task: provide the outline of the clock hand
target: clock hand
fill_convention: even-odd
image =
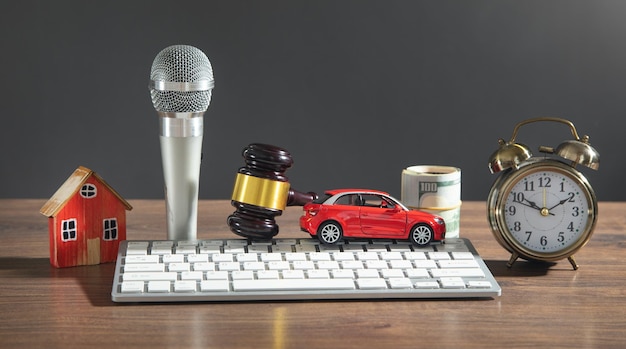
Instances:
[[[550,208],[548,209],[551,210],[556,207],[563,204],[569,200],[571,198],[569,197],[567,198],[562,200],[558,203]]]
[[[536,203],[525,198],[523,199],[529,203],[530,204],[526,204],[522,202],[520,202],[522,205],[533,208],[539,211],[540,211],[541,215],[544,216],[550,215],[554,216],[554,214],[550,212],[549,213],[549,209],[539,207]]]
[[[536,203],[525,198],[523,199],[529,203],[530,204],[526,204],[522,203],[524,205],[538,210],[542,210],[541,209]]]

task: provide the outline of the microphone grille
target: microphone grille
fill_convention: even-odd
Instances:
[[[208,108],[211,98],[214,79],[212,67],[207,57],[201,50],[189,45],[173,45],[162,50],[155,58],[152,65],[150,76],[150,93],[154,108],[158,111],[165,112],[204,112]]]

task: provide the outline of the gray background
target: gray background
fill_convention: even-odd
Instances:
[[[0,139],[0,198],[48,198],[79,164],[95,170],[126,198],[163,198],[163,180],[158,139],[158,118],[151,104],[147,85],[152,60],[161,49],[173,44],[189,44],[204,50],[214,66],[216,84],[211,105],[205,116],[204,158],[201,173],[201,198],[229,199],[236,170],[243,165],[240,150],[252,141],[270,143],[289,149],[296,163],[287,173],[294,188],[304,191],[346,187],[364,187],[385,190],[399,198],[401,169],[414,164],[452,165],[462,168],[462,200],[485,200],[495,176],[489,173],[487,163],[500,137],[509,139],[516,122],[536,116],[559,116],[573,121],[580,133],[589,135],[602,160],[599,171],[584,169],[600,200],[626,200],[626,190],[622,184],[626,90],[626,1],[500,1],[369,1],[365,0],[265,1],[5,1],[0,12],[2,132]],[[566,126],[545,124],[522,127],[517,140],[535,149],[539,145],[555,146],[572,136]]]

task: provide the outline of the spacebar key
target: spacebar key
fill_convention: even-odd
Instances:
[[[256,280],[233,280],[232,284],[234,291],[282,291],[327,290],[350,290],[355,289],[354,281],[350,279],[280,279]]]

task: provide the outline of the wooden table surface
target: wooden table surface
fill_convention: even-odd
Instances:
[[[0,348],[124,348],[128,347],[217,348],[416,348],[420,347],[465,348],[556,348],[626,348],[626,203],[601,202],[599,206],[599,218],[595,233],[590,242],[575,256],[581,268],[575,272],[566,259],[549,265],[519,261],[509,270],[506,265],[509,255],[493,238],[488,227],[485,202],[464,202],[461,211],[461,236],[470,239],[502,287],[502,297],[482,300],[301,301],[167,304],[117,304],[110,301],[114,264],[55,269],[49,263],[47,218],[38,213],[45,200],[26,199],[0,199]],[[128,213],[128,240],[166,239],[164,202],[160,200],[128,200],[135,208]],[[198,239],[234,237],[224,222],[233,210],[228,201],[201,201],[199,207]],[[278,219],[281,229],[280,237],[305,237],[298,227],[299,207],[291,207]]]

